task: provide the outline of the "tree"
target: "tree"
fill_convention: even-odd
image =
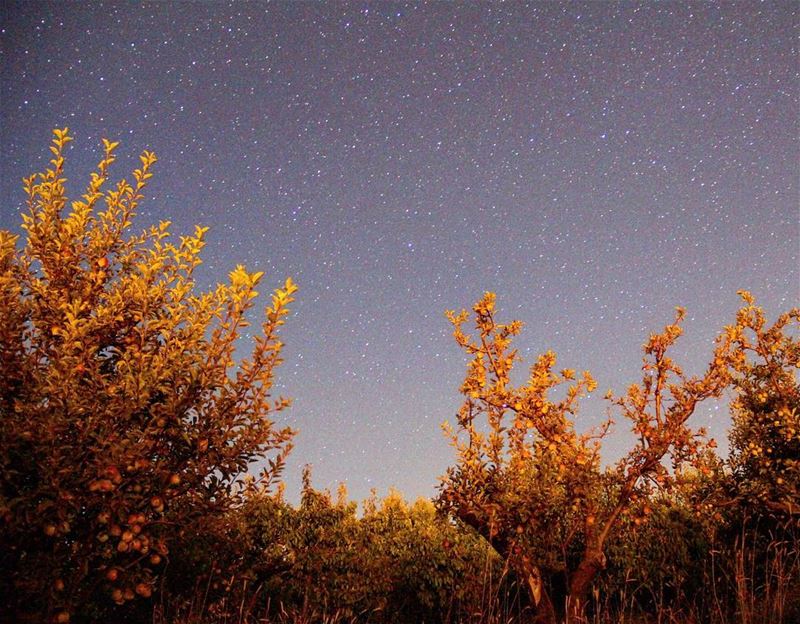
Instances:
[[[516,355],[510,340],[520,332],[521,323],[500,324],[495,321],[495,295],[487,292],[473,308],[477,336],[468,336],[463,329],[469,313],[448,312],[457,343],[471,358],[461,390],[466,398],[457,415],[457,428],[445,427],[455,449],[458,462],[443,476],[438,501],[440,508],[460,519],[480,532],[526,583],[539,621],[555,621],[559,616],[575,622],[583,619],[594,579],[605,564],[605,544],[619,529],[623,517],[631,515],[638,525],[651,513],[647,501],[651,490],[671,488],[677,468],[691,462],[703,469],[706,445],[703,430],[691,428],[689,421],[699,401],[720,395],[729,382],[726,356],[731,350],[731,335],[722,334],[710,365],[702,377],[687,377],[666,353],[680,335],[683,310],[678,309],[676,321],[650,337],[644,347],[643,382],[631,385],[624,397],[607,396],[630,422],[639,442],[614,466],[603,471],[600,466],[600,444],[612,424],[610,420],[588,433],[577,434],[573,423],[579,397],[597,387],[588,371],[578,378],[571,368],[555,373],[556,355],[548,351],[532,366],[527,384],[515,388],[509,380]],[[560,401],[549,398],[550,391],[569,383]],[[671,459],[672,471],[664,463]]]
[[[60,621],[103,592],[118,604],[152,593],[156,576],[178,534],[228,509],[236,501],[236,486],[252,462],[269,456],[260,480],[267,483],[279,475],[294,432],[274,426],[272,415],[288,406],[289,400],[269,396],[275,369],[280,362],[282,345],[277,334],[296,288],[290,279],[275,291],[251,355],[236,366],[233,352],[254,302],[262,273],[249,273],[239,265],[230,275],[230,282],[206,293],[196,293],[193,272],[199,264],[207,227],[169,243],[169,221],[132,236],[131,222],[157,157],[144,151],[132,185],[124,180],[105,190],[117,143],[104,140],[104,154],[81,199],[65,206],[64,148],[71,139],[66,129],[54,131],[52,168],[23,180],[28,204],[21,223],[27,240],[18,251],[18,237],[0,230],[0,517],[2,521],[2,603],[18,613],[39,609]]]
[[[726,328],[734,347],[726,357],[733,378],[734,398],[731,404],[732,426],[729,436],[730,450],[725,477],[700,492],[712,504],[726,512],[721,526],[717,560],[722,573],[735,581],[730,600],[744,619],[774,622],[797,621],[800,614],[800,512],[800,387],[797,380],[797,370],[800,366],[800,309],[794,308],[780,315],[771,324],[750,293],[741,291],[745,305],[738,313],[736,325]]]
[[[739,312],[737,324],[728,329],[734,348],[729,355],[728,363],[733,372],[736,397],[732,405],[733,425],[730,435],[731,454],[729,463],[732,470],[734,496],[761,514],[771,514],[783,519],[800,516],[800,388],[795,373],[800,364],[800,341],[796,332],[800,327],[800,307],[782,314],[770,327],[763,312],[749,293],[742,291],[741,295],[746,305]]]

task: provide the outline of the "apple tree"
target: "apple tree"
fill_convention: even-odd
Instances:
[[[104,154],[80,199],[69,202],[65,191],[64,150],[71,138],[66,129],[54,131],[51,167],[24,180],[27,208],[22,215],[23,239],[0,229],[0,560],[3,570],[0,601],[19,618],[33,609],[35,617],[66,621],[86,603],[105,597],[119,604],[150,595],[175,538],[235,504],[237,485],[255,460],[268,460],[260,479],[266,483],[278,476],[294,432],[274,425],[274,413],[288,407],[288,399],[271,397],[274,371],[281,361],[282,342],[277,337],[296,288],[290,279],[275,291],[249,358],[235,362],[234,351],[256,297],[261,273],[248,273],[241,265],[231,272],[229,281],[208,292],[197,292],[193,275],[199,264],[206,227],[172,242],[167,221],[133,234],[132,221],[157,158],[145,150],[131,180],[106,186],[117,143],[104,141]]]
[[[710,365],[701,377],[687,377],[667,352],[681,334],[682,309],[664,331],[651,335],[644,346],[643,379],[620,397],[606,396],[631,424],[637,441],[624,457],[608,469],[600,466],[600,445],[612,424],[610,419],[595,429],[580,434],[574,427],[578,398],[597,387],[588,371],[578,375],[573,369],[556,370],[556,354],[546,351],[532,366],[526,384],[515,387],[509,378],[518,353],[510,347],[512,339],[520,332],[521,323],[500,324],[496,319],[495,295],[487,292],[473,308],[475,324],[474,336],[463,330],[470,314],[448,312],[457,344],[471,357],[461,390],[465,397],[454,427],[444,425],[456,452],[456,464],[449,468],[440,486],[439,508],[475,528],[502,555],[528,589],[539,622],[583,621],[593,582],[606,563],[605,546],[626,521],[647,522],[650,492],[671,487],[678,467],[691,462],[703,470],[706,446],[703,429],[694,429],[689,421],[700,401],[720,395],[730,381],[725,355],[731,350],[731,336],[721,335]],[[559,398],[550,395],[561,389]]]
[[[764,312],[748,292],[741,292],[745,305],[739,312],[738,323],[728,330],[735,347],[728,358],[733,374],[736,395],[732,405],[733,425],[730,437],[731,454],[730,461],[736,497],[749,506],[784,519],[800,516],[800,386],[797,379],[797,370],[800,366],[800,309],[795,308],[779,316],[772,325],[767,322]]]

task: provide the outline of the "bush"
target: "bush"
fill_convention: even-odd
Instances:
[[[409,506],[396,491],[382,500],[367,499],[360,517],[355,503],[347,501],[343,491],[335,499],[326,491],[314,490],[307,481],[299,507],[292,507],[277,494],[254,493],[242,506],[229,514],[222,534],[193,534],[174,559],[178,565],[167,570],[167,584],[172,610],[163,615],[165,621],[176,621],[188,614],[206,613],[213,622],[243,613],[253,621],[271,617],[271,621],[314,622],[368,622],[385,624],[490,621],[490,614],[500,615],[498,608],[510,609],[513,587],[503,572],[502,561],[473,530],[438,516],[431,501],[422,499]]]

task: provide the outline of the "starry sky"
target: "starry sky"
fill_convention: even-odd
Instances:
[[[465,360],[452,339],[443,310],[470,306],[485,290],[496,290],[501,319],[522,319],[521,371],[548,347],[559,353],[559,365],[593,372],[601,386],[580,411],[579,429],[601,422],[607,409],[600,397],[610,388],[620,393],[640,376],[641,345],[648,333],[671,321],[675,304],[688,308],[685,334],[675,355],[689,372],[700,372],[710,356],[714,336],[738,309],[737,288],[750,289],[772,317],[800,301],[798,190],[798,6],[796,2],[654,3],[611,2],[461,3],[328,2],[16,2],[2,1],[2,158],[0,226],[18,231],[22,176],[44,168],[51,128],[68,126],[76,138],[66,159],[75,197],[99,158],[101,137],[122,141],[112,178],[128,175],[141,149],[153,149],[160,158],[136,225],[171,219],[174,234],[190,232],[195,223],[211,226],[199,283],[209,289],[238,263],[266,273],[266,285],[277,286],[289,274],[301,285],[293,315],[285,329],[286,361],[279,373],[280,391],[295,399],[282,421],[300,429],[286,475],[289,497],[298,492],[301,465],[313,463],[315,485],[334,488],[343,480],[356,500],[395,485],[409,497],[430,496],[453,455],[439,427],[457,411]],[[708,404],[697,416],[723,442],[728,422],[724,406]],[[619,429],[605,446],[608,460],[620,455],[629,439]]]

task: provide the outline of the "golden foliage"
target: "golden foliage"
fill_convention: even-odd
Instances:
[[[726,328],[735,348],[727,355],[727,362],[733,373],[737,394],[732,404],[733,426],[731,434],[731,463],[737,496],[747,499],[761,511],[773,513],[783,517],[800,515],[800,387],[797,380],[797,370],[800,366],[800,309],[795,308],[783,314],[770,326],[763,312],[749,293],[742,290],[741,295],[746,305],[738,312],[736,325]]]
[[[11,577],[20,596],[44,595],[46,609],[73,608],[99,587],[117,603],[151,594],[156,573],[169,553],[169,541],[197,520],[230,507],[236,485],[253,461],[272,453],[260,480],[268,484],[280,471],[294,432],[274,427],[273,414],[289,406],[288,399],[271,397],[270,391],[283,346],[277,336],[297,287],[290,279],[274,292],[250,357],[236,365],[233,354],[254,302],[262,273],[249,273],[239,265],[213,292],[197,293],[193,275],[200,262],[207,227],[172,242],[167,221],[138,234],[130,234],[131,223],[157,159],[153,153],[144,151],[131,183],[123,180],[106,189],[117,143],[104,140],[104,153],[80,200],[69,202],[65,192],[64,148],[71,139],[66,129],[54,131],[51,167],[24,180],[28,211],[21,216],[26,241],[18,251],[18,237],[0,230],[0,514]]]
[[[730,385],[734,372],[742,368],[742,333],[747,326],[760,335],[763,324],[746,308],[738,314],[736,324],[721,334],[706,372],[698,377],[687,377],[667,353],[682,333],[683,309],[678,308],[674,321],[644,343],[643,381],[631,385],[623,397],[605,396],[630,423],[638,441],[616,465],[603,470],[600,464],[600,444],[612,425],[611,419],[587,433],[577,433],[574,426],[578,399],[598,385],[587,370],[578,377],[572,368],[556,372],[556,354],[547,350],[531,367],[527,383],[515,388],[509,378],[517,355],[510,342],[521,330],[520,322],[501,324],[495,321],[495,294],[487,293],[474,305],[475,336],[468,335],[463,328],[470,314],[448,312],[456,342],[470,357],[461,391],[466,396],[457,416],[457,427],[444,426],[456,451],[457,462],[442,479],[439,506],[478,530],[528,583],[532,600],[539,606],[540,617],[554,619],[554,607],[546,591],[547,580],[560,573],[568,578],[566,599],[573,616],[580,618],[594,578],[605,565],[604,547],[609,537],[617,533],[628,515],[639,525],[647,520],[649,506],[642,504],[653,489],[669,491],[682,467],[691,465],[704,472],[713,442],[705,439],[705,431],[689,424],[699,402],[718,396]],[[550,396],[560,389],[560,399]]]

